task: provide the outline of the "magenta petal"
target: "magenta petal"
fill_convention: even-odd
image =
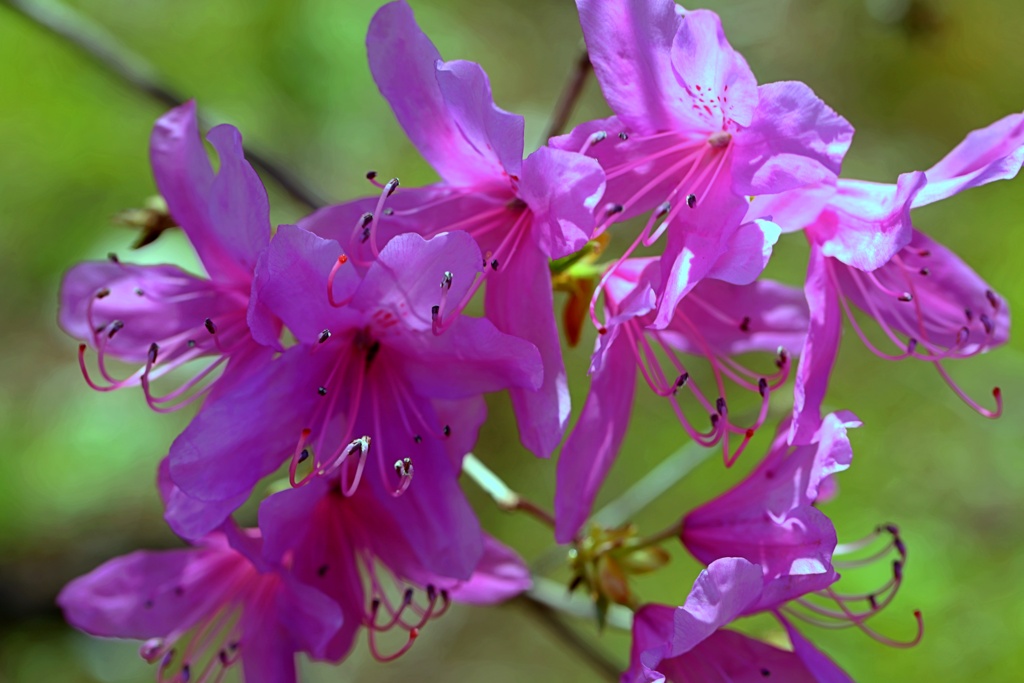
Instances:
[[[484,535],[484,553],[470,578],[448,590],[451,598],[459,602],[484,605],[499,603],[512,598],[529,589],[533,585],[529,570],[522,558],[512,549],[488,535]]]
[[[626,123],[640,133],[650,133],[673,128],[676,118],[672,109],[673,103],[688,96],[673,75],[671,61],[672,42],[682,21],[672,0],[628,0],[617,2],[602,0],[577,0],[581,24],[592,64],[606,99],[613,110]]]
[[[352,313],[347,310],[333,307],[328,298],[328,278],[342,251],[336,242],[324,239],[295,226],[282,225],[259,261],[253,284],[253,300],[279,318],[299,341],[310,344],[315,343],[324,329],[329,329]],[[333,295],[336,301],[342,301],[351,297],[359,283],[359,278],[351,264],[344,264],[339,267],[334,280]]]
[[[627,428],[632,407],[637,367],[628,339],[604,339],[624,333],[620,328],[613,328],[597,342],[607,347],[602,356],[602,364],[591,374],[591,386],[580,416],[561,451],[558,464],[555,498],[556,540],[562,544],[571,541],[590,514],[597,493],[617,455]]]
[[[222,501],[249,492],[258,480],[276,470],[296,446],[302,429],[310,427],[307,423],[320,399],[316,388],[329,373],[329,365],[336,360],[328,353],[311,353],[307,346],[295,346],[214,402],[207,402],[170,449],[170,472],[174,481],[186,494],[204,501]]]
[[[570,399],[557,328],[553,312],[554,306],[550,272],[547,259],[537,247],[528,244],[521,247],[512,259],[489,277],[485,297],[485,311],[498,329],[526,340],[537,347],[543,366],[542,384],[531,387],[513,388],[510,392],[523,445],[539,457],[549,457],[562,438],[570,414]]]
[[[749,125],[754,117],[759,95],[756,79],[742,56],[731,47],[726,38],[718,15],[708,10],[694,10],[685,12],[682,24],[673,41],[671,57],[672,67],[686,94],[675,107],[686,114],[698,117],[714,130],[721,130],[728,119],[743,127]]]
[[[491,100],[490,87],[482,73],[468,73],[468,67],[443,64],[436,48],[416,24],[412,11],[405,2],[393,2],[379,9],[368,28],[367,47],[371,71],[377,84],[409,138],[424,157],[446,182],[458,186],[476,185],[483,177],[500,177],[504,170],[502,162],[518,165],[522,157],[523,119],[496,108]],[[444,90],[438,81],[447,78]]]
[[[170,477],[169,459],[165,457],[161,462],[158,471],[157,483],[165,508],[164,517],[174,533],[187,540],[197,540],[229,517],[233,511],[246,501],[247,495],[243,494],[223,501],[211,502],[200,501],[186,495],[173,482]]]
[[[842,160],[852,141],[854,131],[848,122],[830,108],[805,84],[798,82],[781,82],[759,86],[757,110],[749,127],[737,132],[732,167],[735,192],[742,195],[772,194],[819,183],[834,182],[840,170]]]
[[[243,558],[223,546],[153,552],[139,551],[110,560],[91,572],[70,582],[56,598],[68,622],[77,628],[97,636],[143,639],[164,636],[179,628],[186,629],[200,620],[219,599],[218,593],[227,590],[231,575],[229,569]]]
[[[532,238],[548,258],[559,259],[581,249],[591,237],[595,226],[594,211],[605,189],[604,173],[598,161],[581,154],[546,147],[542,147],[527,158],[523,164],[518,196],[527,203],[534,216],[531,231]]]
[[[219,170],[210,190],[210,221],[223,235],[234,260],[251,272],[255,267],[260,253],[270,241],[271,229],[267,192],[257,174],[245,159],[241,134],[233,126],[222,124],[211,129],[206,137],[215,149],[219,160]]]
[[[779,226],[768,220],[756,220],[740,226],[732,236],[723,253],[708,272],[707,277],[738,285],[745,285],[753,282],[760,276],[767,264],[780,234]]]
[[[499,331],[489,320],[461,317],[452,327],[437,337],[429,332],[395,337],[390,343],[403,352],[401,376],[420,396],[443,399],[460,399],[513,387],[525,387],[524,391],[534,392],[540,386],[544,371],[537,349],[528,341]]]
[[[837,186],[838,191],[816,223],[807,230],[810,239],[820,245],[822,253],[858,269],[869,271],[881,267],[911,240],[912,228],[910,210],[915,197],[928,181],[923,173],[914,172],[901,175],[895,186],[869,182],[840,179]]]
[[[797,655],[791,652],[777,648],[732,630],[722,628],[686,654],[662,662],[658,669],[674,683],[762,683],[767,680],[791,683],[818,683],[816,679]]]
[[[747,219],[768,218],[778,225],[782,233],[795,232],[813,224],[823,212],[836,193],[836,180],[775,194],[761,195],[753,198],[747,211]]]
[[[794,388],[794,417],[789,438],[789,443],[800,444],[810,443],[821,424],[821,408],[838,351],[841,337],[843,315],[836,288],[828,272],[829,267],[826,258],[818,247],[812,243],[809,259],[808,273],[804,289],[810,313],[810,324],[796,373]]]
[[[1016,177],[1024,160],[1024,114],[1012,114],[986,127],[970,132],[962,142],[941,160],[925,172],[929,182],[914,199],[913,206],[918,207],[946,198],[964,190],[994,181]]]
[[[793,647],[794,653],[811,673],[816,683],[853,683],[853,679],[847,674],[827,656],[819,650],[786,620],[779,617],[786,629]]]
[[[438,235],[428,240],[412,232],[397,236],[381,251],[378,261],[372,264],[355,293],[351,306],[361,311],[368,304],[375,309],[398,319],[410,330],[428,331],[432,330],[432,309],[441,303],[442,282],[450,279],[447,296],[453,307],[461,301],[482,269],[482,258],[478,245],[468,233],[457,231]]]
[[[281,639],[286,638],[286,633],[274,629],[266,629],[249,639],[241,655],[241,664],[245,683],[296,683],[297,679],[295,652],[281,645]]]
[[[690,327],[683,327],[677,320],[667,329],[681,332],[671,338],[674,347],[691,354],[702,355],[705,351],[693,343],[691,328],[696,328],[705,342],[717,353],[727,356],[759,351],[775,353],[780,346],[795,356],[801,352],[809,320],[808,310],[803,292],[799,289],[766,279],[761,279],[749,285],[734,285],[716,280],[708,279],[701,282],[681,303],[679,308]]]

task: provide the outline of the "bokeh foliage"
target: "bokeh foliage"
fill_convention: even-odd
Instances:
[[[148,412],[137,392],[93,394],[78,377],[74,343],[56,328],[56,293],[62,271],[78,260],[126,252],[134,236],[109,218],[155,192],[147,163],[147,135],[162,107],[126,88],[65,44],[0,5],[0,312],[0,440],[6,452],[0,462],[0,681],[132,681],[150,678],[133,645],[91,640],[64,627],[52,599],[62,583],[116,554],[177,543],[162,525],[153,470],[188,415],[158,416]],[[926,640],[910,652],[888,649],[851,630],[810,634],[859,680],[1017,680],[1024,654],[1017,644],[1024,627],[1024,499],[1020,446],[1024,430],[1024,358],[1019,338],[992,355],[952,365],[954,374],[977,396],[1000,384],[1008,407],[1002,419],[990,424],[959,403],[927,365],[882,363],[848,337],[830,397],[832,406],[853,409],[867,425],[854,434],[855,464],[840,480],[841,496],[826,509],[848,541],[886,520],[900,523],[911,552],[903,592],[875,626],[897,637],[911,633],[915,607],[926,615]],[[174,88],[196,98],[212,120],[234,122],[250,142],[294,168],[322,195],[341,201],[370,191],[362,175],[372,168],[409,186],[434,180],[396,125],[368,75],[363,46],[365,28],[378,3],[370,0],[80,0],[71,4],[154,64]],[[1024,108],[1024,53],[1019,49],[1024,3],[1014,0],[726,0],[710,3],[761,81],[803,79],[858,128],[844,174],[890,182],[901,171],[928,167],[972,129]],[[528,143],[537,141],[581,44],[573,4],[567,0],[409,0],[445,57],[477,60],[489,71],[498,104],[527,116]],[[427,629],[411,653],[394,665],[378,666],[360,648],[341,669],[309,666],[310,680],[591,680],[595,674],[516,605],[490,610],[457,609]],[[916,224],[963,255],[1016,309],[1024,303],[1022,180],[982,188],[916,213]],[[681,444],[682,434],[667,407],[647,396],[636,409],[636,425],[601,499],[607,501]],[[535,461],[518,447],[506,399],[496,397],[477,452],[512,484],[549,503],[555,462]],[[765,433],[731,473],[711,459],[642,514],[639,523],[651,531],[735,482],[768,441]],[[500,513],[477,491],[469,490],[486,526],[532,558],[546,550],[546,536],[532,521]],[[682,601],[698,567],[678,553],[670,567],[638,585],[644,597]],[[771,272],[797,283],[805,250],[798,235],[784,239]],[[181,235],[169,235],[129,257],[148,262],[191,259]],[[568,357],[577,405],[582,401],[591,336]],[[276,223],[295,221],[303,210],[271,186]],[[606,114],[595,84],[590,81],[576,121]],[[628,640],[610,632],[599,639],[624,665]]]

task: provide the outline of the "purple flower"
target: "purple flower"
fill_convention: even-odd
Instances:
[[[106,262],[85,262],[68,271],[61,287],[59,323],[68,334],[86,342],[80,346],[79,359],[86,381],[100,392],[141,384],[150,407],[161,412],[177,408],[207,394],[214,385],[209,379],[222,369],[218,392],[270,358],[281,323],[257,307],[250,306],[251,283],[258,256],[271,238],[267,195],[257,175],[244,158],[240,133],[228,124],[215,127],[206,136],[219,155],[220,167],[215,175],[198,132],[194,101],[170,111],[157,121],[151,140],[151,159],[157,184],[175,221],[181,226],[201,259],[209,278],[194,276],[172,265],[145,266],[122,263],[115,257]],[[182,386],[162,396],[152,392],[151,381],[190,361],[202,358],[211,360]],[[141,367],[126,378],[116,379],[106,363],[111,358]],[[96,350],[99,380],[91,378],[84,359],[87,345]],[[252,340],[250,323],[264,330],[262,344]]]
[[[362,487],[351,495],[344,494],[340,481],[323,477],[306,486],[274,494],[262,503],[258,517],[266,540],[264,550],[271,557],[291,557],[293,573],[303,582],[324,592],[340,605],[346,621],[326,650],[328,660],[340,661],[350,649],[359,628],[365,627],[371,653],[380,661],[390,661],[408,650],[424,625],[446,612],[451,600],[483,604],[501,602],[530,587],[529,571],[513,551],[477,531],[477,543],[482,545],[482,553],[469,575],[438,573],[420,559],[459,550],[455,534],[464,533],[468,523],[452,529],[447,540],[433,531],[430,510],[417,511],[403,504],[405,497],[393,502]],[[395,652],[386,653],[377,641],[381,634],[392,631],[406,632],[406,640]],[[432,492],[434,509],[450,504],[443,490]],[[468,508],[460,506],[459,513],[472,515]],[[446,546],[437,546],[439,538],[448,541]]]
[[[548,457],[560,441],[569,415],[569,395],[553,311],[553,297],[548,259],[563,257],[580,249],[590,237],[595,223],[593,212],[604,188],[604,175],[596,161],[572,152],[542,148],[523,160],[523,117],[503,111],[493,104],[488,77],[478,64],[464,61],[445,62],[416,24],[411,11],[404,2],[392,2],[379,10],[371,23],[367,43],[371,72],[410,140],[444,180],[441,184],[396,192],[397,178],[382,186],[381,199],[359,200],[319,211],[300,224],[313,232],[337,240],[358,265],[374,260],[388,240],[407,231],[430,236],[454,230],[468,231],[481,246],[483,268],[458,297],[449,293],[439,304],[434,330],[439,333],[451,326],[479,288],[486,282],[485,310],[498,329],[529,341],[539,348],[544,365],[543,383],[539,388],[515,387],[510,390],[523,444],[540,457]]]
[[[481,268],[480,252],[471,237],[458,231],[426,240],[413,233],[393,238],[361,277],[335,243],[293,226],[282,226],[259,262],[253,290],[256,303],[279,316],[299,344],[208,403],[173,445],[169,457],[170,476],[186,496],[214,504],[207,515],[189,515],[190,525],[170,519],[177,533],[193,538],[215,528],[224,519],[225,500],[244,500],[257,482],[288,460],[291,485],[300,486],[320,476],[341,475],[345,491],[353,492],[368,475],[375,489],[400,498],[408,514],[423,515],[433,523],[435,554],[438,562],[451,562],[467,574],[479,559],[479,532],[474,518],[459,511],[468,506],[454,481],[463,455],[471,449],[485,414],[481,394],[511,386],[537,388],[543,370],[536,350],[529,342],[501,333],[487,320],[459,316],[441,336],[432,331],[432,311],[440,282],[451,297],[462,297]],[[410,485],[414,474],[425,486]],[[436,506],[435,495],[451,505]],[[440,551],[454,543],[451,553]]]
[[[983,416],[998,417],[1003,402],[998,388],[994,390],[995,410],[982,407],[967,395],[946,372],[944,360],[970,357],[1006,342],[1009,331],[1009,310],[1004,300],[954,253],[912,227],[910,209],[946,198],[964,189],[1016,175],[1024,159],[1024,114],[1015,114],[970,134],[952,152],[927,171],[903,174],[895,186],[852,180],[840,180],[835,188],[812,188],[811,206],[818,206],[823,195],[829,197],[820,211],[810,217],[799,206],[803,199],[799,190],[770,200],[760,209],[771,211],[777,221],[795,227],[802,225],[812,246],[805,291],[811,311],[811,323],[795,389],[796,416],[792,433],[793,442],[802,442],[819,427],[821,405],[838,348],[844,314],[863,343],[878,356],[890,360],[913,358],[933,363],[955,393]],[[881,346],[872,341],[853,315],[854,306],[872,318],[880,328],[884,342]]]
[[[795,651],[784,651],[723,628],[761,599],[762,585],[762,568],[741,558],[724,558],[715,561],[700,574],[683,606],[674,608],[655,604],[644,606],[635,614],[630,667],[622,676],[622,683],[641,683],[667,681],[674,683],[737,683],[764,679],[803,682],[836,683],[853,680],[785,621]]]
[[[850,413],[829,414],[809,445],[790,447],[787,442],[789,423],[783,422],[768,454],[751,474],[727,492],[693,510],[682,519],[681,541],[696,558],[707,565],[724,557],[742,557],[763,568],[765,584],[760,600],[750,611],[769,609],[801,595],[828,588],[838,577],[831,562],[836,545],[836,532],[830,520],[814,506],[819,494],[819,487],[825,478],[849,467],[853,456],[846,430],[861,425]]]
[[[730,279],[722,260],[748,260],[741,249],[758,256],[772,237],[733,241],[747,211],[748,196],[772,194],[835,179],[854,130],[800,82],[783,82],[759,86],[744,59],[727,44],[718,16],[707,10],[686,11],[669,0],[577,0],[582,27],[597,78],[615,117],[586,123],[551,143],[559,149],[587,152],[599,160],[607,176],[607,217],[598,234],[612,222],[657,209],[628,252],[641,243],[650,245],[665,231],[667,239],[661,262],[665,278],[658,290],[657,327],[667,326],[679,301],[704,277],[717,277],[741,285],[751,280]]]
[[[807,313],[800,291],[765,279],[743,286],[712,280],[703,281],[682,300],[665,329],[653,329],[655,295],[661,264],[649,259],[632,259],[624,262],[604,284],[608,323],[605,334],[599,335],[591,365],[591,388],[577,424],[564,445],[559,462],[555,503],[557,524],[556,537],[561,543],[571,540],[586,519],[599,488],[617,454],[631,415],[634,386],[638,370],[654,393],[667,399],[689,437],[707,447],[722,442],[726,463],[731,465],[766,417],[770,394],[785,382],[789,371],[789,353],[799,353],[807,327]],[[730,417],[725,388],[727,382],[757,396],[762,409],[752,426],[737,427]],[[748,352],[769,352],[775,355],[775,372],[762,374],[750,370],[732,357]],[[688,403],[696,404],[698,414],[709,416],[710,424],[706,431],[697,427],[684,409],[680,394],[689,395]],[[693,366],[685,356],[695,357],[711,368],[712,387],[691,376]],[[741,435],[743,444],[735,451],[730,450],[729,435]],[[667,369],[660,358],[664,356],[670,361]]]
[[[300,582],[282,567],[268,564],[260,558],[261,538],[233,531],[231,544],[223,533],[208,536],[189,549],[152,552],[140,551],[112,560],[68,584],[56,598],[70,624],[95,636],[144,639],[140,655],[158,666],[158,680],[179,682],[219,680],[224,670],[241,661],[246,681],[274,683],[296,681],[294,654],[301,651],[315,658],[325,658],[331,640],[343,625],[341,609],[325,594]]]

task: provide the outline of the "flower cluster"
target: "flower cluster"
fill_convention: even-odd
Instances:
[[[249,681],[295,681],[295,654],[339,663],[363,628],[372,654],[385,662],[402,654],[451,601],[493,604],[530,589],[531,575],[517,554],[483,532],[457,481],[486,416],[485,393],[508,390],[523,447],[542,459],[559,452],[552,533],[571,548],[572,588],[585,587],[601,617],[614,602],[634,609],[632,658],[622,681],[850,680],[796,628],[796,623],[854,627],[896,645],[865,623],[894,600],[908,555],[896,526],[883,525],[861,540],[841,544],[819,504],[834,493],[834,475],[851,466],[853,413],[824,409],[844,322],[883,360],[917,359],[933,364],[952,390],[981,415],[998,417],[1003,399],[988,409],[958,388],[945,361],[979,354],[1007,341],[1010,315],[1005,301],[953,253],[913,227],[912,209],[1017,173],[1024,159],[1024,115],[1015,114],[973,133],[936,165],[883,184],[837,177],[854,131],[802,82],[759,83],[712,11],[685,10],[669,0],[576,0],[590,61],[613,116],[581,124],[524,157],[524,119],[494,105],[487,75],[477,63],[443,60],[401,0],[381,7],[370,24],[367,45],[371,74],[409,138],[441,180],[413,189],[367,175],[379,191],[272,229],[266,190],[245,158],[238,130],[222,124],[205,135],[217,156],[216,172],[201,138],[193,102],[158,119],[149,145],[157,188],[201,260],[205,277],[171,266],[88,261],[71,268],[62,284],[60,325],[80,343],[79,361],[88,386],[103,391],[139,386],[151,409],[163,412],[194,404],[199,410],[160,464],[158,481],[168,524],[190,547],[118,557],[68,585],[58,599],[70,623],[92,634],[140,639],[160,681],[215,681],[237,661]],[[627,433],[637,385],[664,399],[686,437],[734,463],[764,426],[777,419],[774,441],[751,474],[715,499],[689,511],[654,539],[640,539],[632,528],[588,525],[593,503]],[[656,543],[676,539],[706,568],[680,606],[643,603],[630,589],[628,575],[661,568],[668,558]],[[574,346],[588,318],[596,331],[588,394],[573,427],[562,339]],[[775,245],[798,232],[811,245],[804,290],[761,277]],[[772,614],[788,634],[791,649],[781,649],[725,627],[754,612]],[[867,594],[839,592],[840,569],[891,561],[891,579]],[[258,526],[244,529],[234,513],[248,500],[259,502]],[[555,290],[569,292],[561,333],[555,311]],[[630,245],[603,262],[616,235]]]

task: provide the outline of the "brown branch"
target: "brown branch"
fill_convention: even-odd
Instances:
[[[588,53],[585,49],[578,59],[555,108],[544,139],[542,144],[546,144],[551,137],[561,134],[564,130],[582,93],[585,84],[592,67]]]
[[[578,633],[570,626],[564,622],[554,610],[543,603],[525,595],[518,599],[519,604],[541,624],[591,666],[601,677],[611,681],[618,681],[622,670],[614,661],[610,660],[602,650],[596,647]]]
[[[0,0],[0,3],[70,44],[131,88],[146,95],[166,107],[175,107],[185,103],[185,98],[164,83],[155,68],[142,57],[119,43],[116,38],[100,26],[74,9],[54,0],[43,3],[32,0]],[[281,166],[264,154],[246,146],[245,154],[250,163],[298,202],[312,209],[323,207],[327,202],[310,188],[291,171]]]

